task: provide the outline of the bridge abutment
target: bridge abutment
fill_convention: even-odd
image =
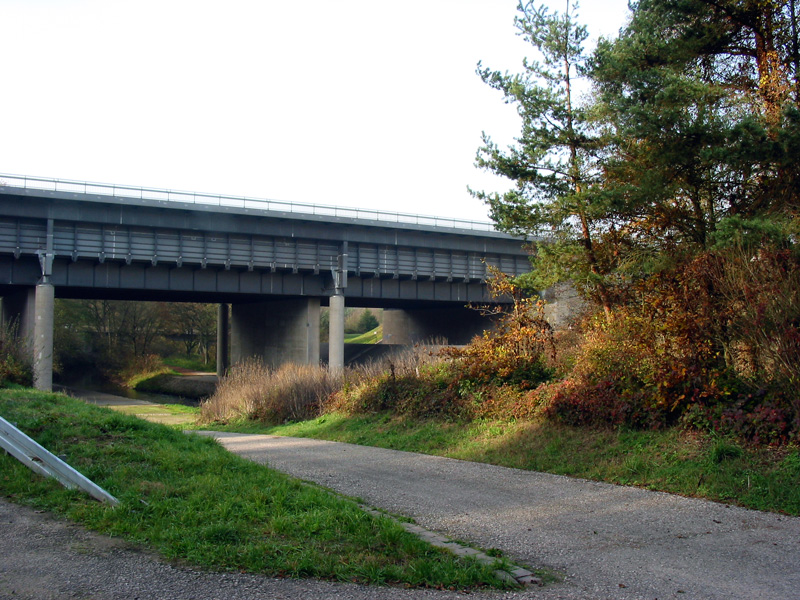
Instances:
[[[422,342],[429,342],[439,338],[444,338],[448,344],[458,345],[467,344],[475,335],[480,335],[486,330],[492,328],[492,321],[475,310],[464,307],[449,307],[445,308],[397,309],[384,309],[383,334],[384,343],[410,345]]]
[[[231,345],[230,360],[234,364],[252,357],[261,358],[269,367],[276,368],[287,363],[319,365],[320,344],[319,340],[320,298],[303,298],[305,299],[271,301],[267,302],[232,304],[231,309]]]

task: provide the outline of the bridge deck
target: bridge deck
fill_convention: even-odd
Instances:
[[[485,295],[486,262],[514,276],[529,270],[529,260],[520,240],[490,229],[490,224],[376,211],[367,211],[129,187],[0,175],[0,285],[33,285],[38,277],[35,263],[46,254],[54,264],[53,282],[86,295],[92,288],[211,293],[326,296],[331,294],[333,276],[342,255],[347,256],[344,268],[349,276],[348,297],[381,300],[471,301]]]

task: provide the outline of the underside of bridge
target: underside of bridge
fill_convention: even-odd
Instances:
[[[330,305],[331,335],[328,343],[330,368],[341,369],[344,365],[344,297],[276,297],[263,301],[219,302],[230,298],[191,295],[181,299],[194,302],[202,301],[218,303],[217,352],[218,374],[223,375],[230,365],[255,356],[273,368],[287,363],[304,364],[320,364],[320,311],[324,304]],[[55,297],[152,301],[165,299],[160,294],[98,294],[98,290],[87,290],[55,287],[51,282],[42,282],[32,286],[0,286],[2,320],[5,325],[15,324],[19,336],[27,345],[34,359],[34,384],[39,389],[52,390],[54,301]],[[393,345],[412,345],[418,343],[437,343],[464,344],[492,325],[477,312],[462,305],[445,306],[421,303],[404,308],[384,308],[383,342]],[[168,300],[179,300],[173,294]]]

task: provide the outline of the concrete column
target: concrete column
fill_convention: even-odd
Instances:
[[[541,298],[546,301],[544,308],[544,315],[549,324],[556,329],[563,329],[567,327],[583,313],[587,310],[588,304],[579,294],[577,290],[570,283],[562,282],[540,292]]]
[[[45,391],[52,391],[53,360],[54,288],[52,284],[41,283],[36,286],[35,297],[35,308],[33,342],[33,380],[35,389]]]
[[[274,368],[286,363],[305,364],[319,364],[320,347],[319,330],[320,298],[309,298],[293,300],[278,300],[270,302],[243,304],[233,304],[231,308],[231,362],[235,364],[250,357],[260,357],[267,365]]]
[[[344,367],[344,332],[345,310],[345,297],[341,294],[335,294],[330,297],[329,346],[329,370],[332,372],[341,372]]]
[[[230,363],[228,341],[229,343],[229,327],[230,323],[229,314],[229,304],[220,304],[218,307],[217,332],[217,353],[216,357],[217,373],[218,377],[223,377],[226,373],[229,367]]]

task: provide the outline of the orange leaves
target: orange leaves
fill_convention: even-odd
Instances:
[[[448,349],[445,354],[456,361],[464,378],[481,382],[513,383],[530,389],[548,378],[549,372],[546,366],[547,353],[554,357],[555,351],[552,328],[543,317],[544,303],[525,296],[520,288],[505,274],[495,267],[487,266],[490,273],[489,288],[492,298],[510,300],[510,306],[501,304],[477,307],[482,313],[495,317],[495,328],[474,339],[467,347]]]

